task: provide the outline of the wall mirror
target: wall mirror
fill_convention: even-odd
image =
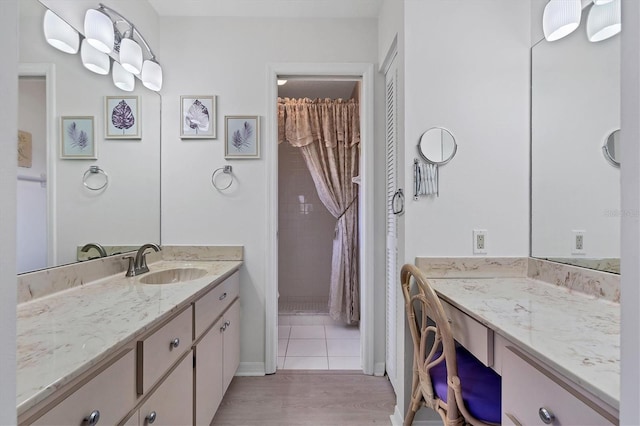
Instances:
[[[620,166],[620,130],[618,129],[608,135],[603,146],[603,153],[605,157],[613,166],[618,167]]]
[[[451,133],[446,129],[438,127],[434,127],[424,132],[421,137],[418,144],[418,150],[422,158],[429,163],[439,165],[443,165],[447,163],[455,156],[457,149],[457,145],[455,139]]]
[[[554,42],[541,41],[532,48],[531,149],[531,256],[613,272],[619,272],[620,240],[620,169],[612,166],[603,155],[603,140],[615,161],[620,161],[616,141],[618,133],[611,131],[620,128],[620,36],[596,43],[587,41],[584,18],[581,26],[569,36]],[[583,234],[583,247],[576,247],[576,236]]]
[[[109,253],[121,252],[148,242],[160,243],[160,119],[161,99],[158,94],[147,89],[138,81],[133,92],[124,92],[114,86],[111,75],[97,75],[84,68],[79,54],[66,54],[48,45],[43,36],[43,18],[47,7],[78,29],[87,9],[97,7],[98,3],[81,0],[72,2],[61,0],[20,0],[20,50],[19,129],[30,136],[30,160],[18,168],[17,233],[18,273],[77,262],[79,248],[88,243],[98,243],[106,247]],[[69,159],[60,157],[61,117],[92,117],[97,159]],[[140,132],[137,138],[107,138],[105,128],[108,122],[105,100],[109,96],[136,96],[139,107]],[[117,6],[149,37],[157,33],[157,21],[148,17],[148,2],[117,2]],[[83,176],[91,166],[98,166],[109,175],[109,184],[102,191],[90,191],[83,183]],[[86,257],[100,256],[93,248]],[[44,176],[45,183],[29,179]]]

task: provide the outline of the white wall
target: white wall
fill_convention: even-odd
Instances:
[[[602,148],[609,134],[620,127],[620,36],[597,43],[588,42],[585,29],[586,18],[573,34],[554,42],[541,41],[532,50],[532,256],[540,257],[620,258],[620,171],[605,159]],[[572,230],[584,230],[585,254],[572,256],[574,238]]]
[[[49,179],[56,184],[57,264],[75,262],[77,248],[91,241],[107,245],[140,245],[146,242],[160,242],[160,193],[159,189],[160,161],[160,95],[145,89],[138,80],[135,92],[123,92],[115,87],[110,76],[100,76],[87,70],[82,66],[80,55],[65,54],[47,44],[42,33],[42,24],[45,8],[35,0],[20,0],[20,62],[26,63],[37,62],[54,63],[56,71],[56,127],[59,131],[60,116],[93,116],[98,160],[80,160],[56,159],[56,174]],[[140,110],[142,121],[142,140],[105,139],[105,96],[120,96],[135,95],[140,97]],[[151,43],[157,30],[157,16],[147,2],[113,1],[105,2],[136,23]],[[96,6],[95,2],[81,1],[47,0],[48,6],[79,28],[87,8]],[[109,174],[110,184],[104,192],[92,192],[83,187],[82,178],[89,165],[98,165]],[[60,136],[56,134],[53,141],[58,145]]]
[[[621,379],[620,425],[640,425],[640,381],[638,380],[640,368],[640,312],[638,308],[640,300],[640,147],[637,142],[640,138],[640,54],[640,3],[635,0],[624,0],[622,5],[623,9],[623,30],[621,35],[622,55],[621,94],[622,154],[623,160],[621,166],[622,210],[628,213],[622,216],[621,269]]]
[[[16,193],[17,149],[16,141],[17,135],[17,96],[18,84],[17,79],[18,57],[18,0],[0,0],[0,34],[3,45],[3,57],[0,65],[0,137],[0,173],[0,236],[0,309],[0,378],[0,425],[16,424],[16,279],[15,233],[16,219]]]
[[[405,188],[412,188],[412,171],[409,166],[417,155],[415,147],[422,133],[435,125],[451,130],[458,144],[457,154],[450,163],[440,168],[440,197],[407,201],[406,228],[412,237],[406,241],[405,259],[412,262],[415,256],[472,256],[472,229],[487,229],[488,256],[525,256],[529,254],[528,242],[529,172],[528,167],[529,135],[529,91],[530,3],[507,0],[478,1],[458,0],[425,2],[410,0],[405,3],[406,74],[405,79],[405,166]]]
[[[160,55],[170,66],[165,68],[165,85],[163,90],[162,201],[162,238],[164,244],[242,244],[245,248],[245,264],[241,273],[242,324],[241,363],[264,363],[265,340],[263,324],[265,320],[265,254],[267,201],[265,194],[266,167],[264,149],[261,160],[224,160],[224,115],[258,115],[262,117],[261,142],[264,147],[277,141],[265,140],[267,101],[267,64],[290,62],[376,62],[377,42],[376,19],[352,19],[336,20],[314,19],[194,18],[171,17],[159,19],[162,30]],[[218,95],[217,112],[218,138],[214,140],[179,140],[179,95]],[[213,170],[227,163],[232,164],[236,181],[228,191],[220,193],[211,186],[210,178]],[[383,353],[384,347],[376,342],[377,352]]]
[[[37,182],[17,180],[17,273],[41,269],[47,267],[47,189]],[[19,168],[17,174],[32,177],[39,177],[47,172],[46,162],[47,158],[46,134],[47,130],[46,109],[46,80],[42,77],[20,78],[19,85],[18,129],[30,133],[32,138],[31,155],[31,166],[27,168]]]

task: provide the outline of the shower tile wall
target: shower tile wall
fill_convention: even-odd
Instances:
[[[279,305],[287,311],[327,311],[335,220],[318,198],[313,181],[299,150],[284,142],[279,145],[279,254]]]

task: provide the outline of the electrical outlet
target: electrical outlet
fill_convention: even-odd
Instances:
[[[585,230],[572,230],[572,243],[571,254],[586,254],[585,245]]]
[[[487,230],[479,230],[475,229],[477,230],[473,230],[473,254],[487,254],[487,234],[488,234]]]

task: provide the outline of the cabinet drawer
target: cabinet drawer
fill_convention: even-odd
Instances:
[[[453,337],[486,366],[493,366],[493,331],[460,310],[456,308],[447,302],[441,299],[441,303],[446,314],[450,322],[453,335]]]
[[[192,307],[190,306],[169,322],[142,340],[137,342],[137,393],[142,394],[148,391],[169,368],[191,347],[192,337]]]
[[[509,349],[503,352],[502,373],[502,408],[503,412],[502,425],[545,425],[540,416],[539,410],[545,409],[554,415],[554,419],[548,424],[557,425],[608,425],[614,423],[613,419],[609,420],[603,416],[602,411],[594,402],[589,400],[575,389],[570,389],[566,384],[562,384],[551,372],[540,366],[534,365]]]
[[[239,272],[237,271],[209,292],[196,301],[194,305],[195,309],[195,339],[197,339],[222,313],[226,308],[239,294]]]
[[[153,393],[146,402],[143,403],[139,411],[139,419],[141,425],[147,426],[153,423],[153,426],[160,426],[193,425],[193,355],[191,351],[176,367]],[[153,421],[149,420],[153,417]]]
[[[115,424],[119,421],[134,407],[137,397],[135,389],[135,350],[129,350],[128,352],[41,417],[36,420],[32,425],[45,425],[49,426],[62,425],[82,425],[86,424],[84,419],[97,410],[100,416],[100,424]]]

